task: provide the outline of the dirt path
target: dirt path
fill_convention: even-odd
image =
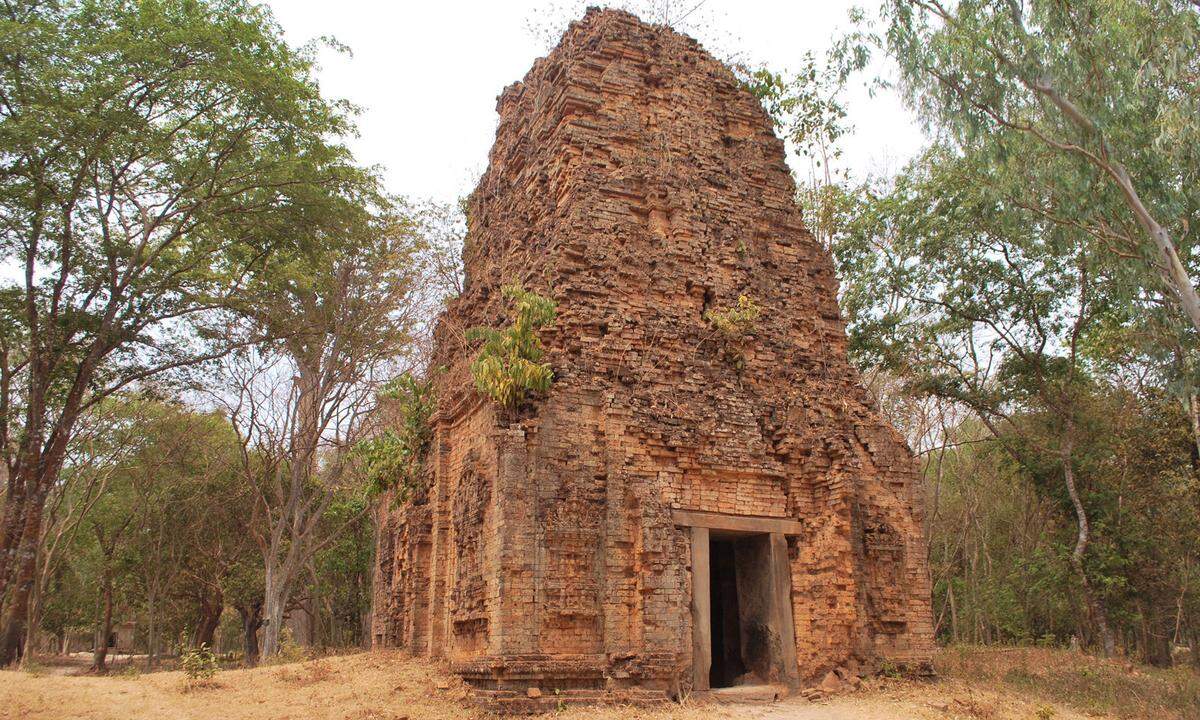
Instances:
[[[6,720],[127,720],[144,718],[182,720],[475,720],[484,716],[461,703],[466,691],[458,684],[448,684],[437,666],[396,653],[374,652],[257,669],[221,672],[212,687],[186,689],[178,671],[130,677],[68,677],[11,672],[0,673],[0,718]],[[555,720],[838,720],[952,720],[978,718],[993,720],[1036,720],[1040,705],[976,690],[951,682],[931,684],[890,683],[810,704],[799,697],[768,705],[716,705],[694,702],[651,709],[611,708],[575,708],[553,714]],[[1083,716],[1055,706],[1052,717],[1056,720],[1082,720]]]

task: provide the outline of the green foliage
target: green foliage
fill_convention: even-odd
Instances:
[[[1084,0],[1067,3],[1044,1],[1021,3],[973,0],[941,4],[891,0],[883,3],[879,25],[862,24],[858,48],[876,46],[897,63],[901,90],[937,139],[938,151],[918,163],[932,170],[954,167],[958,186],[990,199],[986,207],[944,202],[928,206],[931,224],[951,220],[1036,225],[1087,246],[1087,255],[1104,262],[1090,270],[1099,277],[1094,299],[1104,311],[1097,321],[1107,329],[1090,340],[1126,357],[1138,354],[1194,387],[1194,369],[1174,367],[1178,350],[1195,351],[1196,331],[1179,305],[1187,292],[1147,230],[1149,220],[1158,223],[1184,265],[1182,274],[1195,276],[1200,223],[1200,95],[1195,79],[1200,71],[1200,14],[1189,0]],[[1145,217],[1133,209],[1141,203]]]
[[[219,670],[219,664],[215,655],[206,644],[202,644],[197,647],[183,650],[180,655],[179,664],[189,684],[200,684],[211,680]]]
[[[736,306],[725,310],[707,310],[703,317],[722,338],[727,356],[740,368],[744,365],[744,351],[746,342],[757,332],[757,322],[761,314],[761,309],[752,299],[745,295],[739,295]]]
[[[848,130],[846,110],[838,99],[842,88],[841,78],[830,65],[822,69],[812,51],[804,55],[801,70],[788,75],[765,68],[738,68],[743,84],[763,105],[764,109],[772,119],[778,131],[804,155],[814,158],[819,165],[826,164],[841,153],[835,144]]]
[[[911,437],[928,449],[926,472],[935,489],[931,544],[935,598],[942,637],[976,642],[1098,640],[1099,614],[1144,657],[1162,663],[1165,638],[1185,630],[1170,626],[1172,617],[1195,618],[1198,598],[1194,569],[1200,549],[1189,537],[1196,523],[1194,447],[1188,420],[1165,392],[1188,400],[1196,389],[1196,331],[1175,306],[1186,294],[1164,264],[1130,198],[1136,195],[1174,242],[1185,265],[1194,266],[1200,203],[1195,136],[1200,132],[1199,54],[1200,18],[1191,2],[1152,0],[1012,3],[986,0],[934,3],[885,0],[878,25],[859,18],[859,31],[839,46],[852,67],[872,48],[883,50],[898,66],[901,89],[928,127],[933,144],[896,175],[832,189],[818,203],[843,284],[842,307],[849,324],[852,359],[866,372],[898,377],[900,395],[955,422],[937,427],[916,419]],[[1152,524],[1168,539],[1153,544]]]
[[[389,427],[379,434],[358,444],[355,449],[363,461],[368,494],[374,495],[389,490],[399,490],[398,500],[403,500],[418,484],[423,459],[432,435],[429,420],[436,407],[432,380],[419,381],[410,374],[405,373],[386,384],[380,391],[380,397],[394,402],[387,413],[394,418],[395,427]]]
[[[931,566],[940,637],[947,642],[984,643],[1026,643],[1044,646],[1066,646],[1072,636],[1088,641],[1090,629],[1077,610],[1078,580],[1069,563],[1075,537],[1073,510],[1064,488],[1054,440],[1059,431],[1054,414],[1038,410],[1014,419],[1018,430],[995,439],[975,421],[964,423],[946,438],[949,447],[928,457]],[[1178,612],[1186,619],[1200,613],[1200,583],[1189,566],[1200,553],[1200,522],[1194,509],[1200,486],[1193,470],[1187,421],[1176,404],[1160,395],[1140,395],[1092,381],[1076,411],[1075,472],[1087,481],[1081,492],[1094,531],[1087,553],[1087,573],[1116,628],[1131,638],[1134,651],[1155,662],[1166,662],[1166,640],[1173,636]]]
[[[16,323],[4,333],[25,338],[24,349],[36,355],[10,387],[31,386],[28,397],[15,392],[7,421],[17,428],[26,416],[43,417],[42,409],[22,411],[24,401],[46,399],[52,423],[74,387],[84,400],[204,355],[203,343],[188,342],[191,323],[210,333],[222,327],[210,310],[236,295],[251,263],[291,240],[300,207],[358,175],[345,148],[327,140],[352,133],[348,107],[323,99],[313,76],[313,54],[288,47],[267,11],[244,1],[93,0],[15,4],[4,20],[0,53],[14,60],[0,68],[5,110],[0,116],[0,140],[5,152],[5,170],[0,179],[0,205],[9,222],[0,243],[0,263],[30,267],[29,279],[0,281],[0,307],[17,297],[37,315],[0,313]],[[12,434],[45,437],[50,431],[34,426]],[[157,332],[183,336],[168,344],[156,341]],[[64,407],[68,425],[74,408]]]
[[[320,522],[331,527],[341,527],[350,522],[326,548],[316,554],[313,565],[316,572],[308,591],[314,599],[314,605],[325,609],[314,618],[318,637],[324,645],[335,647],[362,647],[363,638],[363,618],[369,615],[371,607],[375,530],[372,514],[360,512],[370,498],[351,497],[332,504]]]
[[[482,339],[483,343],[470,368],[477,390],[505,409],[513,409],[525,401],[529,393],[548,391],[553,381],[553,372],[548,363],[542,363],[543,351],[538,331],[556,320],[555,302],[532,291],[526,291],[519,283],[502,287],[503,296],[515,302],[515,318],[511,326],[501,330],[479,327],[468,330],[467,339],[473,342]]]
[[[0,22],[1,145],[4,157],[0,183],[0,213],[6,220],[0,239],[0,266],[26,269],[0,278],[0,417],[2,458],[20,492],[7,494],[5,518],[41,517],[89,411],[113,395],[153,382],[191,384],[190,372],[245,340],[225,311],[258,303],[261,273],[281,254],[291,258],[338,235],[329,230],[350,223],[361,229],[373,187],[372,173],[358,169],[341,139],[354,134],[351,106],[322,98],[315,74],[316,45],[297,50],[287,44],[267,8],[245,0],[66,0],[10,3]],[[165,557],[183,535],[173,524],[204,515],[163,516],[164,500],[194,501],[193,487],[164,481],[125,508],[134,508],[138,532],[116,533],[129,539],[129,553]],[[20,612],[33,584],[11,580],[29,574],[45,547],[13,564],[0,561],[6,606]],[[164,565],[142,557],[133,563],[140,588],[119,583],[118,593],[162,600]],[[14,545],[35,547],[42,541],[15,525],[3,529]],[[16,650],[15,635],[6,630],[0,662],[7,662]],[[276,292],[263,306],[286,305],[287,295]],[[83,524],[98,533],[109,523]],[[122,569],[107,561],[104,574]],[[149,486],[140,477],[134,495]],[[191,477],[202,475],[203,457]],[[158,548],[142,541],[164,539]]]
[[[736,306],[725,310],[709,310],[704,313],[704,319],[727,340],[736,342],[754,334],[757,328],[757,321],[761,314],[761,309],[752,299],[745,295],[739,295]]]
[[[280,638],[280,645],[279,652],[270,658],[271,664],[287,664],[301,662],[309,659],[309,654],[307,650],[296,641],[291,628],[284,628],[281,633]]]

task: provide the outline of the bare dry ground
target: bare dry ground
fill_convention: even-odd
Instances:
[[[941,652],[937,664],[941,679],[930,683],[883,679],[866,683],[863,689],[813,703],[796,698],[769,705],[712,705],[698,699],[648,710],[619,707],[571,708],[552,715],[557,720],[791,720],[1077,720],[1083,718],[1160,718],[1170,720],[1200,720],[1200,675],[1188,668],[1161,671],[1059,651],[1026,649],[954,649]],[[464,704],[465,690],[434,664],[393,652],[371,652],[247,670],[222,671],[210,686],[186,689],[181,672],[165,672],[137,676],[71,677],[39,672],[0,672],[0,718],[30,720],[127,720],[135,718],[262,720],[473,720],[484,715]]]

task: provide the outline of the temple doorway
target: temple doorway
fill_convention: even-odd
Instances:
[[[693,688],[700,690],[749,685],[782,683],[794,687],[798,682],[791,603],[791,575],[785,533],[795,527],[791,522],[769,518],[756,518],[677,510],[677,518],[691,526],[692,554]]]

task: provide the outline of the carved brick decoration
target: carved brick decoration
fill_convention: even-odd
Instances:
[[[592,10],[567,30],[559,46],[498,98],[499,126],[487,171],[470,200],[465,289],[439,320],[434,357],[439,401],[425,489],[400,506],[385,504],[380,516],[373,633],[375,643],[446,659],[484,697],[503,709],[533,709],[534,686],[545,700],[662,697],[708,681],[698,664],[707,638],[708,550],[679,518],[716,516],[714,539],[769,517],[779,529],[754,567],[786,599],[761,617],[791,619],[786,629],[762,620],[754,631],[796,647],[789,667],[759,670],[763,682],[814,678],[837,666],[927,662],[933,645],[919,480],[910,451],[872,407],[848,360],[831,259],[803,226],[783,148],[759,102],[693,40],[621,12]],[[552,390],[515,414],[502,412],[472,389],[464,328],[507,325],[511,310],[499,287],[515,280],[557,301],[559,317],[542,335],[555,376]],[[763,311],[734,354],[704,315],[734,308],[743,294]],[[693,604],[693,578],[703,578],[705,602]]]

